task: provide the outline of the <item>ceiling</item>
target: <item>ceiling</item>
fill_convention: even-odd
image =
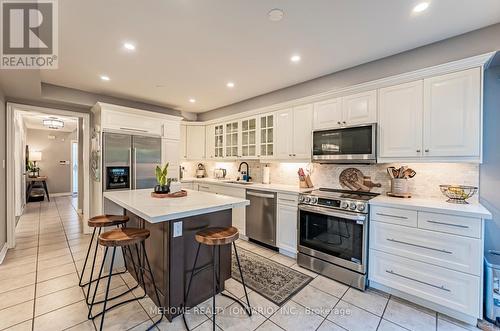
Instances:
[[[228,0],[206,1],[184,0],[152,0],[147,2],[134,0],[59,0],[59,70],[40,70],[40,81],[52,84],[170,107],[184,111],[201,112],[210,110],[344,69],[500,22],[500,0],[431,0],[428,10],[416,15],[411,10],[420,1],[408,0],[317,0],[313,2],[300,0]],[[269,21],[267,14],[273,7],[284,10],[284,18],[279,22]],[[133,52],[124,49],[123,42],[131,42],[137,47]],[[291,63],[290,56],[300,54],[300,63]],[[228,81],[235,82],[235,87],[231,89],[225,86]],[[99,75],[109,75],[110,81],[102,81]],[[196,99],[196,103],[189,103],[190,98]]]
[[[24,123],[28,129],[47,130],[62,132],[72,132],[77,129],[78,125],[78,120],[77,118],[62,116],[57,116],[39,113],[33,111],[28,112],[20,112]],[[61,129],[51,129],[43,125],[43,119],[56,119],[64,121],[64,127]]]

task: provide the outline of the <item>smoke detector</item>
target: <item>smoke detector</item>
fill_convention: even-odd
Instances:
[[[276,8],[274,8],[268,12],[268,17],[270,21],[277,22],[282,20],[284,16],[284,14],[283,10]]]

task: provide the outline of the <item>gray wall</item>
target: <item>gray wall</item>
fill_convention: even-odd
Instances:
[[[42,161],[37,163],[40,168],[40,175],[44,176],[48,176],[47,182],[49,193],[64,193],[71,192],[71,169],[70,164],[60,166],[59,161],[71,161],[70,147],[72,139],[77,139],[76,132],[63,132],[52,130],[43,130],[27,129],[27,143],[31,151],[42,151]],[[54,140],[48,140],[49,135],[57,136]]]
[[[3,248],[7,238],[6,236],[7,232],[6,219],[6,170],[3,166],[3,162],[6,158],[6,117],[5,98],[1,89],[0,90],[0,249]]]
[[[204,113],[198,114],[198,120],[204,121],[275,104],[295,99],[378,79],[444,63],[494,51],[500,50],[500,23],[491,26],[442,41],[368,63],[351,68],[266,94]]]
[[[486,249],[492,249],[500,251],[500,147],[499,149],[500,136],[500,62],[499,65],[491,67],[485,71],[484,80],[484,119],[483,128],[484,132],[483,139],[483,164],[480,165],[480,201],[493,213],[493,221],[486,222],[485,241],[486,239]],[[496,56],[500,59],[500,54]]]

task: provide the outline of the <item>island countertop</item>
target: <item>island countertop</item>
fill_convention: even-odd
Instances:
[[[151,223],[157,223],[193,216],[245,206],[250,204],[249,200],[221,195],[212,193],[190,190],[186,190],[188,193],[186,197],[174,198],[155,198],[151,197],[151,189],[143,189],[139,190],[133,190],[104,192],[104,197],[123,208],[132,212],[138,216]]]

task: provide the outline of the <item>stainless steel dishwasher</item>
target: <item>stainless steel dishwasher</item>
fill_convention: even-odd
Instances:
[[[268,192],[264,191],[250,190],[247,189],[246,194],[246,199],[250,200],[250,205],[246,207],[246,236],[257,241],[276,247],[276,193]]]

